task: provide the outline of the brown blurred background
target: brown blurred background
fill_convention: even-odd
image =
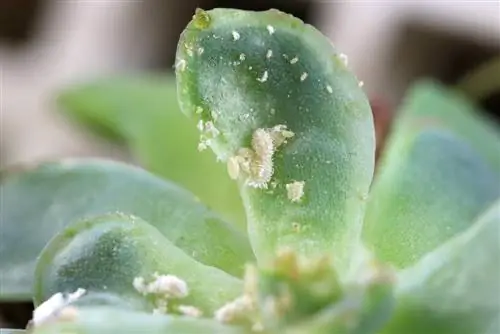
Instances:
[[[171,71],[178,36],[196,8],[231,7],[256,10],[275,8],[291,13],[314,25],[330,37],[336,46],[349,57],[349,64],[363,82],[370,96],[380,97],[393,105],[398,103],[409,83],[420,76],[430,76],[451,84],[477,65],[500,53],[500,1],[439,1],[427,0],[378,1],[204,0],[0,0],[0,27],[1,115],[0,166],[64,155],[102,155],[122,159],[128,159],[121,150],[78,131],[55,115],[53,102],[54,92],[68,84],[109,75],[142,71]],[[495,113],[499,113],[499,100],[497,96],[484,101],[486,109]]]

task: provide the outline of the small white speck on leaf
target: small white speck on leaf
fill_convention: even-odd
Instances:
[[[275,30],[276,29],[272,26],[270,25],[267,25],[267,29],[270,35],[271,33],[271,35],[274,34]]]
[[[306,72],[302,73],[302,74],[300,78],[300,82],[301,81],[307,80],[306,79],[308,75],[308,74],[309,73]]]
[[[203,120],[199,120],[197,124],[197,128],[199,131],[203,131],[204,129],[204,124]]]
[[[197,106],[195,109],[195,113],[197,114],[201,114],[203,112],[203,108],[201,106]]]
[[[261,77],[257,79],[260,82],[266,82],[268,78],[268,71],[266,71],[268,70],[264,71]]]
[[[227,170],[229,175],[231,179],[235,180],[239,177],[240,171],[240,160],[238,156],[234,156],[227,159]]]
[[[266,54],[266,58],[268,58],[268,59],[272,57],[273,53],[274,52],[270,49],[269,49]]]
[[[327,92],[328,91],[331,95],[333,92],[333,90],[331,86],[330,85],[326,85]]]
[[[245,295],[238,298],[233,301],[226,304],[217,310],[214,315],[216,320],[222,323],[230,323],[242,318],[245,318],[248,314],[253,308],[253,304],[251,298]]]
[[[275,126],[269,130],[272,139],[275,146],[278,147],[285,143],[286,143],[287,139],[291,138],[295,135],[293,131],[288,130],[287,126],[282,124]]]
[[[299,57],[295,57],[291,59],[290,62],[292,64],[293,64],[297,63],[299,59],[297,58]]]
[[[348,67],[348,56],[342,53],[341,54],[340,52],[339,57],[346,67],[347,65]]]
[[[187,64],[186,60],[182,59],[178,59],[178,60],[175,65],[175,68],[179,70],[181,72],[183,72],[185,69]]]
[[[359,81],[358,85],[359,87],[363,87],[364,86],[364,82],[363,81]]]
[[[214,137],[218,136],[220,133],[220,132],[215,126],[212,121],[207,121],[205,124],[205,125],[204,129],[207,134],[208,135]]]
[[[133,281],[133,286],[135,290],[142,294],[146,294],[147,293],[146,290],[147,284],[146,286],[145,279],[142,277],[135,277]]]
[[[287,184],[286,183],[287,196],[290,201],[295,202],[299,202],[303,196],[304,194],[304,188],[305,182],[303,181],[294,181],[294,182]]]
[[[197,150],[201,152],[207,149],[207,147],[208,147],[206,142],[204,141],[202,141],[198,143]]]
[[[239,56],[240,61],[244,61],[246,58],[245,54],[243,53],[242,52]]]
[[[182,314],[186,316],[195,317],[201,317],[202,315],[202,311],[199,309],[193,306],[187,305],[180,305],[178,308],[179,312]]]
[[[185,50],[186,48],[186,52],[190,58],[191,57],[193,56],[193,50],[191,45],[185,44],[184,45]]]
[[[232,31],[233,40],[236,41],[240,39],[240,34],[236,31]]]

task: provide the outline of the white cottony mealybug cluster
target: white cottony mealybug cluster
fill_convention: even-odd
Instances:
[[[237,179],[242,174],[246,177],[247,185],[251,187],[260,188],[267,188],[268,183],[271,179],[274,171],[273,164],[273,156],[277,148],[286,142],[286,140],[294,136],[293,132],[289,131],[285,125],[278,125],[271,128],[260,128],[254,131],[251,142],[251,148],[242,148],[238,150],[237,155],[230,157],[227,162],[228,173],[232,179]]]
[[[57,293],[55,294],[43,303],[36,308],[33,313],[32,324],[34,326],[38,326],[49,321],[55,320],[61,318],[61,317],[66,318],[71,315],[76,315],[73,308],[68,308],[68,304],[69,305],[80,298],[86,293],[86,289],[79,288],[74,292],[69,294]]]
[[[174,275],[160,275],[157,273],[153,273],[153,279],[148,282],[142,277],[138,277],[134,278],[133,283],[134,288],[140,293],[145,296],[153,296],[155,304],[154,314],[165,314],[171,311],[176,311],[182,315],[198,317],[202,315],[202,311],[193,306],[185,305],[176,305],[175,301],[182,299],[188,296],[189,290],[186,282]]]

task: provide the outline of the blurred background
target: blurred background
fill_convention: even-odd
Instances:
[[[419,77],[429,76],[451,85],[476,66],[500,54],[500,0],[415,1],[382,1],[214,0],[0,0],[0,102],[1,120],[0,167],[21,162],[71,155],[96,155],[128,160],[128,156],[119,148],[90,136],[69,124],[54,112],[56,92],[67,85],[113,75],[143,71],[172,71],[177,38],[196,8],[230,7],[255,10],[275,8],[291,13],[316,27],[329,37],[338,48],[349,57],[349,65],[364,83],[368,94],[391,105],[397,105],[409,84]],[[485,111],[498,115],[500,110],[498,94],[483,101]]]
[[[290,13],[315,26],[331,39],[338,49],[348,56],[350,67],[364,83],[364,88],[370,97],[389,106],[397,106],[408,87],[414,80],[423,77],[432,77],[448,85],[453,85],[471,70],[500,54],[500,0],[419,1],[415,0],[382,1],[206,0],[0,0],[0,167],[25,162],[65,156],[103,156],[127,161],[131,159],[125,150],[75,127],[56,112],[55,94],[68,85],[106,77],[139,72],[172,72],[177,41],[180,33],[192,16],[196,8],[229,7],[252,10],[263,10],[274,8]],[[11,323],[24,323],[32,305],[20,305],[1,309],[0,317],[8,318]],[[484,112],[498,117],[500,113],[500,91],[481,102]]]

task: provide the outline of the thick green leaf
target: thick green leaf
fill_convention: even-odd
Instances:
[[[80,221],[70,225],[49,242],[40,255],[35,272],[35,305],[39,304],[58,292],[72,292],[82,288],[92,294],[98,293],[113,294],[145,310],[152,311],[155,307],[156,298],[146,299],[133,285],[134,279],[139,276],[147,281],[154,281],[154,275],[174,275],[186,282],[189,289],[189,295],[182,299],[181,303],[197,307],[204,312],[210,314],[229,301],[234,299],[242,293],[243,286],[241,281],[216,268],[201,264],[170,242],[154,227],[139,218],[120,214],[110,214]]]
[[[401,126],[390,137],[379,165],[378,175],[373,183],[366,215],[363,236],[367,244],[381,260],[390,262],[400,268],[406,267],[453,236],[468,228],[477,215],[483,211],[500,196],[500,178],[469,144],[445,129],[429,125],[414,125],[413,127]]]
[[[490,163],[494,170],[500,174],[500,128],[493,120],[486,116],[485,112],[473,104],[458,93],[435,82],[427,80],[417,83],[412,87],[407,96],[399,117],[397,121],[397,126],[411,126],[411,124],[419,122],[433,122],[452,131],[466,140]]]
[[[359,236],[366,199],[374,170],[374,132],[372,115],[369,103],[356,78],[346,66],[342,56],[318,30],[287,14],[274,10],[259,12],[224,9],[216,9],[208,11],[198,11],[182,34],[178,45],[176,70],[180,105],[183,111],[198,121],[206,142],[222,161],[228,162],[229,172],[238,180],[248,219],[250,240],[260,263],[271,260],[280,248],[291,247],[303,255],[314,255],[332,251],[338,267],[346,267]]]
[[[485,332],[485,334],[496,334],[500,333],[500,313],[499,313],[496,318],[492,321],[488,328]]]
[[[112,139],[124,141],[143,166],[151,172],[178,183],[198,196],[200,200],[238,226],[243,228],[245,224],[244,212],[236,185],[228,178],[224,164],[218,163],[209,151],[199,152],[197,148],[199,141],[199,135],[190,120],[182,114],[177,102],[175,78],[169,75],[143,75],[120,77],[74,86],[62,92],[59,101],[64,113],[81,124],[100,134]]]
[[[249,333],[249,331],[236,327],[224,325],[209,319],[200,319],[184,317],[161,316],[129,311],[117,310],[105,307],[97,307],[89,308],[85,307],[78,310],[78,315],[74,321],[59,321],[52,324],[42,326],[35,329],[33,334],[65,334],[69,333],[82,334],[135,334],[139,333],[152,334],[196,334],[200,333],[213,334],[240,334]]]
[[[500,199],[484,213],[476,221],[470,228],[427,255],[412,267],[408,268],[399,274],[398,300],[398,312],[387,332],[397,334],[401,333],[416,334],[424,333],[447,334],[458,334],[483,333],[492,325],[492,321],[497,319],[500,309]]]
[[[32,275],[36,257],[49,240],[65,226],[72,222],[89,216],[119,211],[140,217],[152,224],[175,245],[200,262],[221,268],[234,275],[242,273],[245,262],[252,259],[251,249],[246,238],[196,200],[193,195],[174,184],[154,176],[138,168],[115,162],[99,160],[70,160],[41,164],[23,172],[3,174],[1,183],[2,203],[0,214],[2,218],[2,232],[0,236],[0,296],[4,299],[27,299],[31,298]]]
[[[21,329],[10,329],[4,328],[6,329],[0,329],[0,334],[22,334],[26,333],[26,331]]]
[[[456,86],[456,89],[465,95],[470,99],[477,101],[485,100],[487,98],[495,94],[500,92],[500,57],[497,56],[485,62],[476,68],[473,69],[462,78],[460,80]]]

